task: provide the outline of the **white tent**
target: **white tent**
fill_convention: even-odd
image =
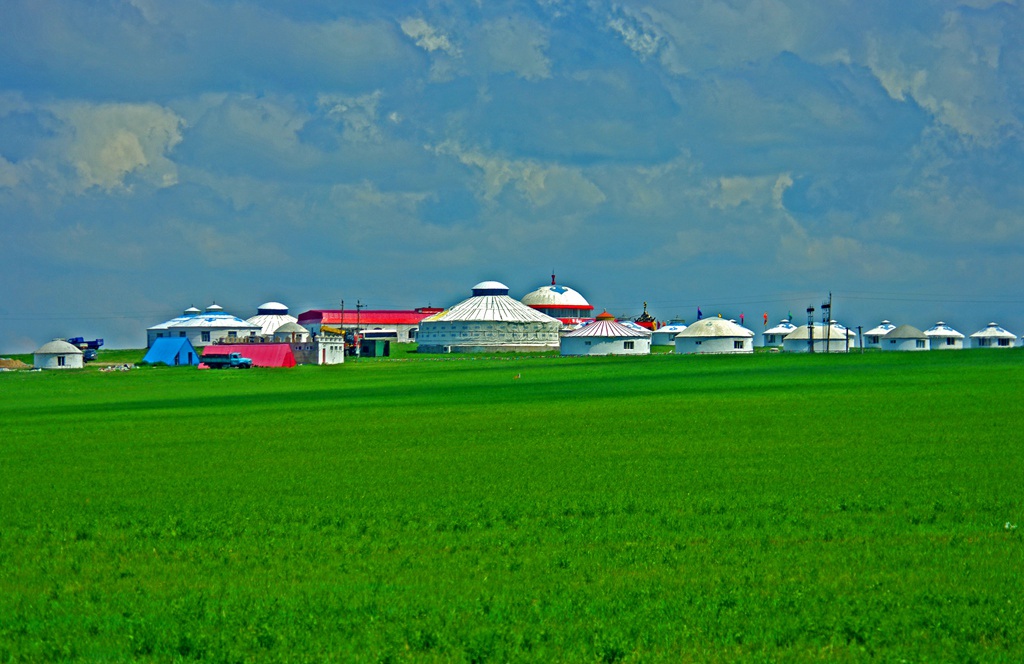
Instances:
[[[840,353],[847,352],[856,345],[855,333],[844,326],[832,321],[828,327],[823,323],[816,323],[811,327],[804,325],[797,327],[783,338],[783,349],[787,352],[811,352],[811,346],[813,342],[813,352],[820,353],[828,352],[833,353]]]
[[[687,327],[682,321],[673,321],[656,329],[653,332],[651,341],[652,345],[663,346],[674,346],[675,337]]]
[[[931,350],[944,349],[962,349],[965,336],[942,321],[938,321],[935,326],[924,331],[924,334],[929,337]]]
[[[437,353],[453,352],[544,351],[559,348],[559,334],[562,322],[538,311],[508,296],[508,286],[496,281],[485,281],[474,286],[471,297],[446,310],[425,319],[420,323],[420,330],[417,336],[418,352]]]
[[[930,342],[928,336],[918,328],[905,324],[897,327],[887,333],[882,337],[880,348],[884,351],[924,351],[930,349]]]
[[[649,331],[638,331],[617,322],[612,314],[603,311],[595,321],[563,335],[561,339],[561,355],[627,355],[650,354],[651,336]]]
[[[863,348],[881,348],[881,340],[885,335],[897,327],[888,320],[883,320],[879,325],[863,333],[864,337]]]
[[[521,300],[522,303],[544,314],[558,319],[563,323],[563,327],[571,329],[576,327],[593,316],[594,307],[577,291],[569,287],[557,284],[555,280],[555,275],[552,275],[551,284],[542,286],[524,296]]]
[[[792,323],[788,318],[782,320],[775,326],[766,330],[762,333],[763,341],[764,347],[782,347],[784,337],[796,330],[797,326]]]
[[[1014,346],[1017,339],[1017,336],[1001,327],[995,322],[990,322],[986,327],[970,335],[975,348],[1005,348]]]
[[[706,318],[693,323],[675,337],[675,353],[680,354],[752,354],[754,332],[729,320],[718,318]]]
[[[80,349],[62,339],[55,339],[42,346],[34,352],[33,364],[35,368],[48,369],[79,369],[84,367],[84,354]]]

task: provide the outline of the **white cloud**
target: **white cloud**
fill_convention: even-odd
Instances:
[[[73,103],[55,105],[53,113],[67,122],[70,129],[66,145],[67,157],[78,175],[77,189],[81,191],[94,187],[109,191],[132,189],[125,181],[130,175],[158,187],[172,186],[178,182],[177,167],[166,155],[182,140],[182,119],[170,110],[155,104],[100,104]]]
[[[424,19],[417,17],[411,17],[401,20],[399,24],[403,33],[412,39],[417,46],[431,53],[439,51],[453,57],[460,57],[461,51],[451,40],[448,36],[434,28]]]
[[[490,68],[497,72],[511,72],[527,80],[535,80],[551,78],[550,63],[545,54],[547,43],[546,30],[539,25],[519,17],[506,17],[486,24],[483,28],[484,47],[489,59]]]
[[[377,125],[378,108],[382,97],[382,92],[378,90],[369,94],[353,97],[339,95],[323,94],[317,95],[316,106],[330,119],[343,125],[343,135],[347,140],[380,142],[381,138],[381,133]],[[398,121],[397,114],[392,113],[390,119],[394,122]]]

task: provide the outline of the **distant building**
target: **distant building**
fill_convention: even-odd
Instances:
[[[986,327],[970,335],[975,348],[1006,348],[1013,347],[1017,339],[1016,335],[1004,329],[994,322],[990,322]]]
[[[402,343],[416,342],[420,323],[426,318],[441,312],[441,308],[423,307],[410,310],[347,309],[343,311],[330,309],[315,309],[301,313],[296,321],[311,333],[318,336],[323,325],[349,332],[357,330],[394,329],[398,334],[397,342]]]
[[[675,354],[746,354],[753,353],[753,331],[741,326],[730,320],[719,318],[705,318],[692,323],[675,337]]]
[[[185,310],[183,315],[147,329],[147,348],[151,347],[155,339],[175,337],[187,338],[195,349],[216,343],[230,341],[234,342],[252,340],[256,340],[262,331],[261,327],[224,312],[222,307],[213,303],[202,313],[195,306]]]
[[[148,364],[162,363],[169,366],[190,365],[199,365],[199,355],[187,338],[181,337],[166,337],[154,339],[142,361]]]
[[[924,331],[924,334],[929,337],[931,350],[950,349],[962,349],[965,336],[942,321],[938,321],[935,326]]]
[[[864,337],[863,348],[881,348],[881,339],[890,331],[897,327],[888,320],[883,320],[878,326],[863,333]]]
[[[42,346],[34,352],[33,367],[43,369],[81,369],[84,365],[84,355],[82,350],[62,339],[55,339]]]
[[[551,285],[545,285],[527,294],[521,299],[522,303],[548,316],[559,319],[565,328],[571,329],[577,327],[585,321],[592,320],[594,307],[578,292],[570,287],[556,284],[555,275],[551,274]]]
[[[294,323],[298,320],[293,316],[289,315],[287,306],[278,302],[268,302],[259,306],[257,310],[257,315],[249,318],[247,322],[261,327],[260,335],[273,335],[279,327],[288,323]]]
[[[561,321],[538,311],[508,296],[508,286],[496,281],[486,281],[474,285],[471,297],[444,311],[422,321],[417,339],[419,352],[432,353],[461,353],[507,351],[529,352],[559,349],[559,332],[562,326]]]
[[[813,343],[813,353],[844,353],[856,345],[855,334],[844,326],[832,321],[828,327],[823,323],[816,323],[812,326],[804,325],[797,327],[783,338],[783,350],[787,352],[812,352],[811,348]]]
[[[322,365],[343,363],[345,356],[345,344],[344,337],[330,332],[331,328],[321,328],[321,333],[315,336],[311,335],[308,330],[296,323],[286,323],[275,331],[272,337],[274,343],[286,343],[290,345],[296,362],[300,364],[318,364]]]
[[[763,346],[778,348],[783,346],[783,338],[798,328],[788,318],[784,318],[775,326],[762,332],[763,342]]]
[[[560,355],[634,355],[649,354],[651,347],[651,332],[636,330],[617,322],[612,314],[604,312],[593,321],[562,335],[560,347]]]
[[[686,324],[681,321],[673,321],[654,330],[651,339],[652,346],[674,346],[675,340],[675,336],[687,328]]]
[[[930,344],[928,336],[924,332],[913,326],[904,324],[895,328],[882,337],[880,348],[884,351],[925,351],[930,349]]]

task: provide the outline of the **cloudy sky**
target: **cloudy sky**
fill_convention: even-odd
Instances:
[[[146,327],[214,301],[244,319],[266,300],[283,301],[294,313],[361,301],[372,309],[454,305],[481,279],[502,280],[517,297],[549,281],[552,270],[598,307],[622,315],[639,315],[645,301],[658,319],[694,319],[696,307],[729,317],[798,314],[833,293],[840,322],[871,327],[884,318],[925,328],[941,318],[969,334],[993,320],[1024,334],[1024,17],[1016,1],[968,0],[580,0],[391,2],[163,0],[5,0],[0,7],[0,283],[0,352],[29,352],[53,336],[104,336],[109,347],[144,347]]]

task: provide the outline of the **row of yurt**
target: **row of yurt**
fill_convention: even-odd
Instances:
[[[865,333],[864,347],[886,350],[938,350],[943,349],[956,350],[964,348],[965,336],[941,320],[924,332],[910,325],[895,326],[887,320]],[[970,335],[974,348],[1009,348],[1016,344],[1018,337],[991,321],[986,327]]]

